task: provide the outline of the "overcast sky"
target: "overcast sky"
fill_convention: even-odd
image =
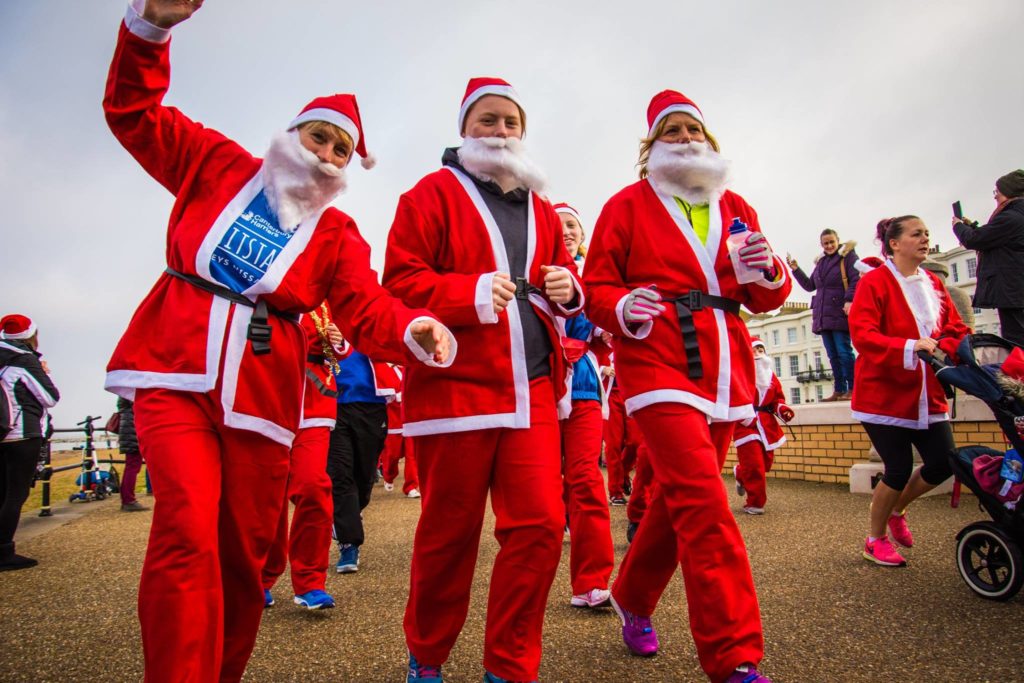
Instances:
[[[550,177],[550,195],[578,207],[589,232],[606,198],[635,179],[637,141],[646,130],[645,111],[652,94],[669,87],[694,98],[735,169],[733,188],[751,202],[774,249],[810,264],[821,228],[835,227],[843,239],[857,239],[861,256],[878,253],[871,239],[878,219],[907,212],[921,215],[944,250],[955,245],[949,225],[950,202],[961,199],[966,214],[983,220],[991,213],[994,178],[1024,165],[1024,94],[1019,67],[1024,5],[1020,0],[819,2],[643,2],[387,2],[207,0],[201,12],[173,32],[171,89],[166,101],[261,155],[270,137],[316,95],[353,91],[359,98],[368,147],[380,160],[373,172],[351,167],[349,190],[336,204],[355,218],[372,247],[378,270],[398,195],[438,166],[443,147],[458,144],[456,119],[466,80],[475,75],[501,75],[516,87],[528,107],[528,145]],[[88,413],[108,415],[116,399],[102,390],[105,363],[134,310],[164,267],[165,228],[172,198],[122,150],[105,125],[100,106],[107,69],[125,4],[120,0],[0,2],[0,190],[4,211],[0,244],[0,314],[22,312],[39,323],[41,347],[64,398],[54,412],[58,426],[68,426]]]

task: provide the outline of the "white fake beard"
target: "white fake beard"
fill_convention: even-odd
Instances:
[[[708,204],[712,198],[720,196],[727,186],[730,172],[730,162],[713,150],[707,142],[695,142],[675,144],[655,141],[652,146],[647,163],[648,174],[660,188],[692,204]]]
[[[281,229],[292,233],[303,221],[319,212],[347,188],[346,170],[327,162],[322,162],[301,144],[297,130],[279,132],[274,135],[264,158],[262,167],[265,190],[269,206],[275,212]]]
[[[546,176],[528,155],[521,140],[514,138],[478,138],[466,137],[458,151],[459,161],[468,172],[484,181],[495,181],[497,177],[510,176],[516,181],[517,186],[537,192],[542,191],[546,183]]]
[[[772,361],[767,355],[754,358],[755,370],[755,384],[759,392],[763,393],[770,387],[773,374]]]
[[[922,337],[931,337],[936,330],[941,313],[942,303],[939,294],[928,277],[920,268],[917,273],[900,281],[904,295],[917,323]]]

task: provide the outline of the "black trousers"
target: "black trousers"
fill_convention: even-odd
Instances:
[[[337,541],[342,544],[363,545],[365,537],[360,513],[369,503],[378,463],[387,435],[387,413],[385,404],[369,403],[339,403],[335,428],[331,433],[328,455],[327,470],[332,482],[334,511],[334,530]]]
[[[997,311],[1000,322],[1001,336],[1006,339],[1019,345],[1024,346],[1024,308],[999,308]]]
[[[21,509],[29,494],[32,481],[40,455],[42,439],[38,437],[23,440],[0,443],[0,551],[5,546],[13,543],[14,535],[20,519]]]
[[[909,481],[914,466],[912,446],[916,447],[922,459],[921,477],[929,484],[937,486],[953,475],[949,459],[955,448],[952,430],[949,421],[935,422],[924,430],[868,423],[862,425],[884,464],[883,482],[892,489],[902,491]]]

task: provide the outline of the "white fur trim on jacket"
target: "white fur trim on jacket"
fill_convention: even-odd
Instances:
[[[498,314],[494,311],[493,288],[493,284],[494,278],[497,272],[481,275],[477,282],[475,293],[475,307],[479,320],[481,324],[495,324],[499,321]]]
[[[131,0],[128,5],[124,21],[129,32],[146,41],[160,44],[165,43],[170,39],[171,33],[170,29],[164,29],[153,24],[142,17],[145,7],[145,0]]]

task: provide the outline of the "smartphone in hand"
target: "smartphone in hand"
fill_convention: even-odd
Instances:
[[[961,202],[958,200],[952,204],[952,208],[954,217],[961,219],[963,218],[963,215],[961,206]]]

